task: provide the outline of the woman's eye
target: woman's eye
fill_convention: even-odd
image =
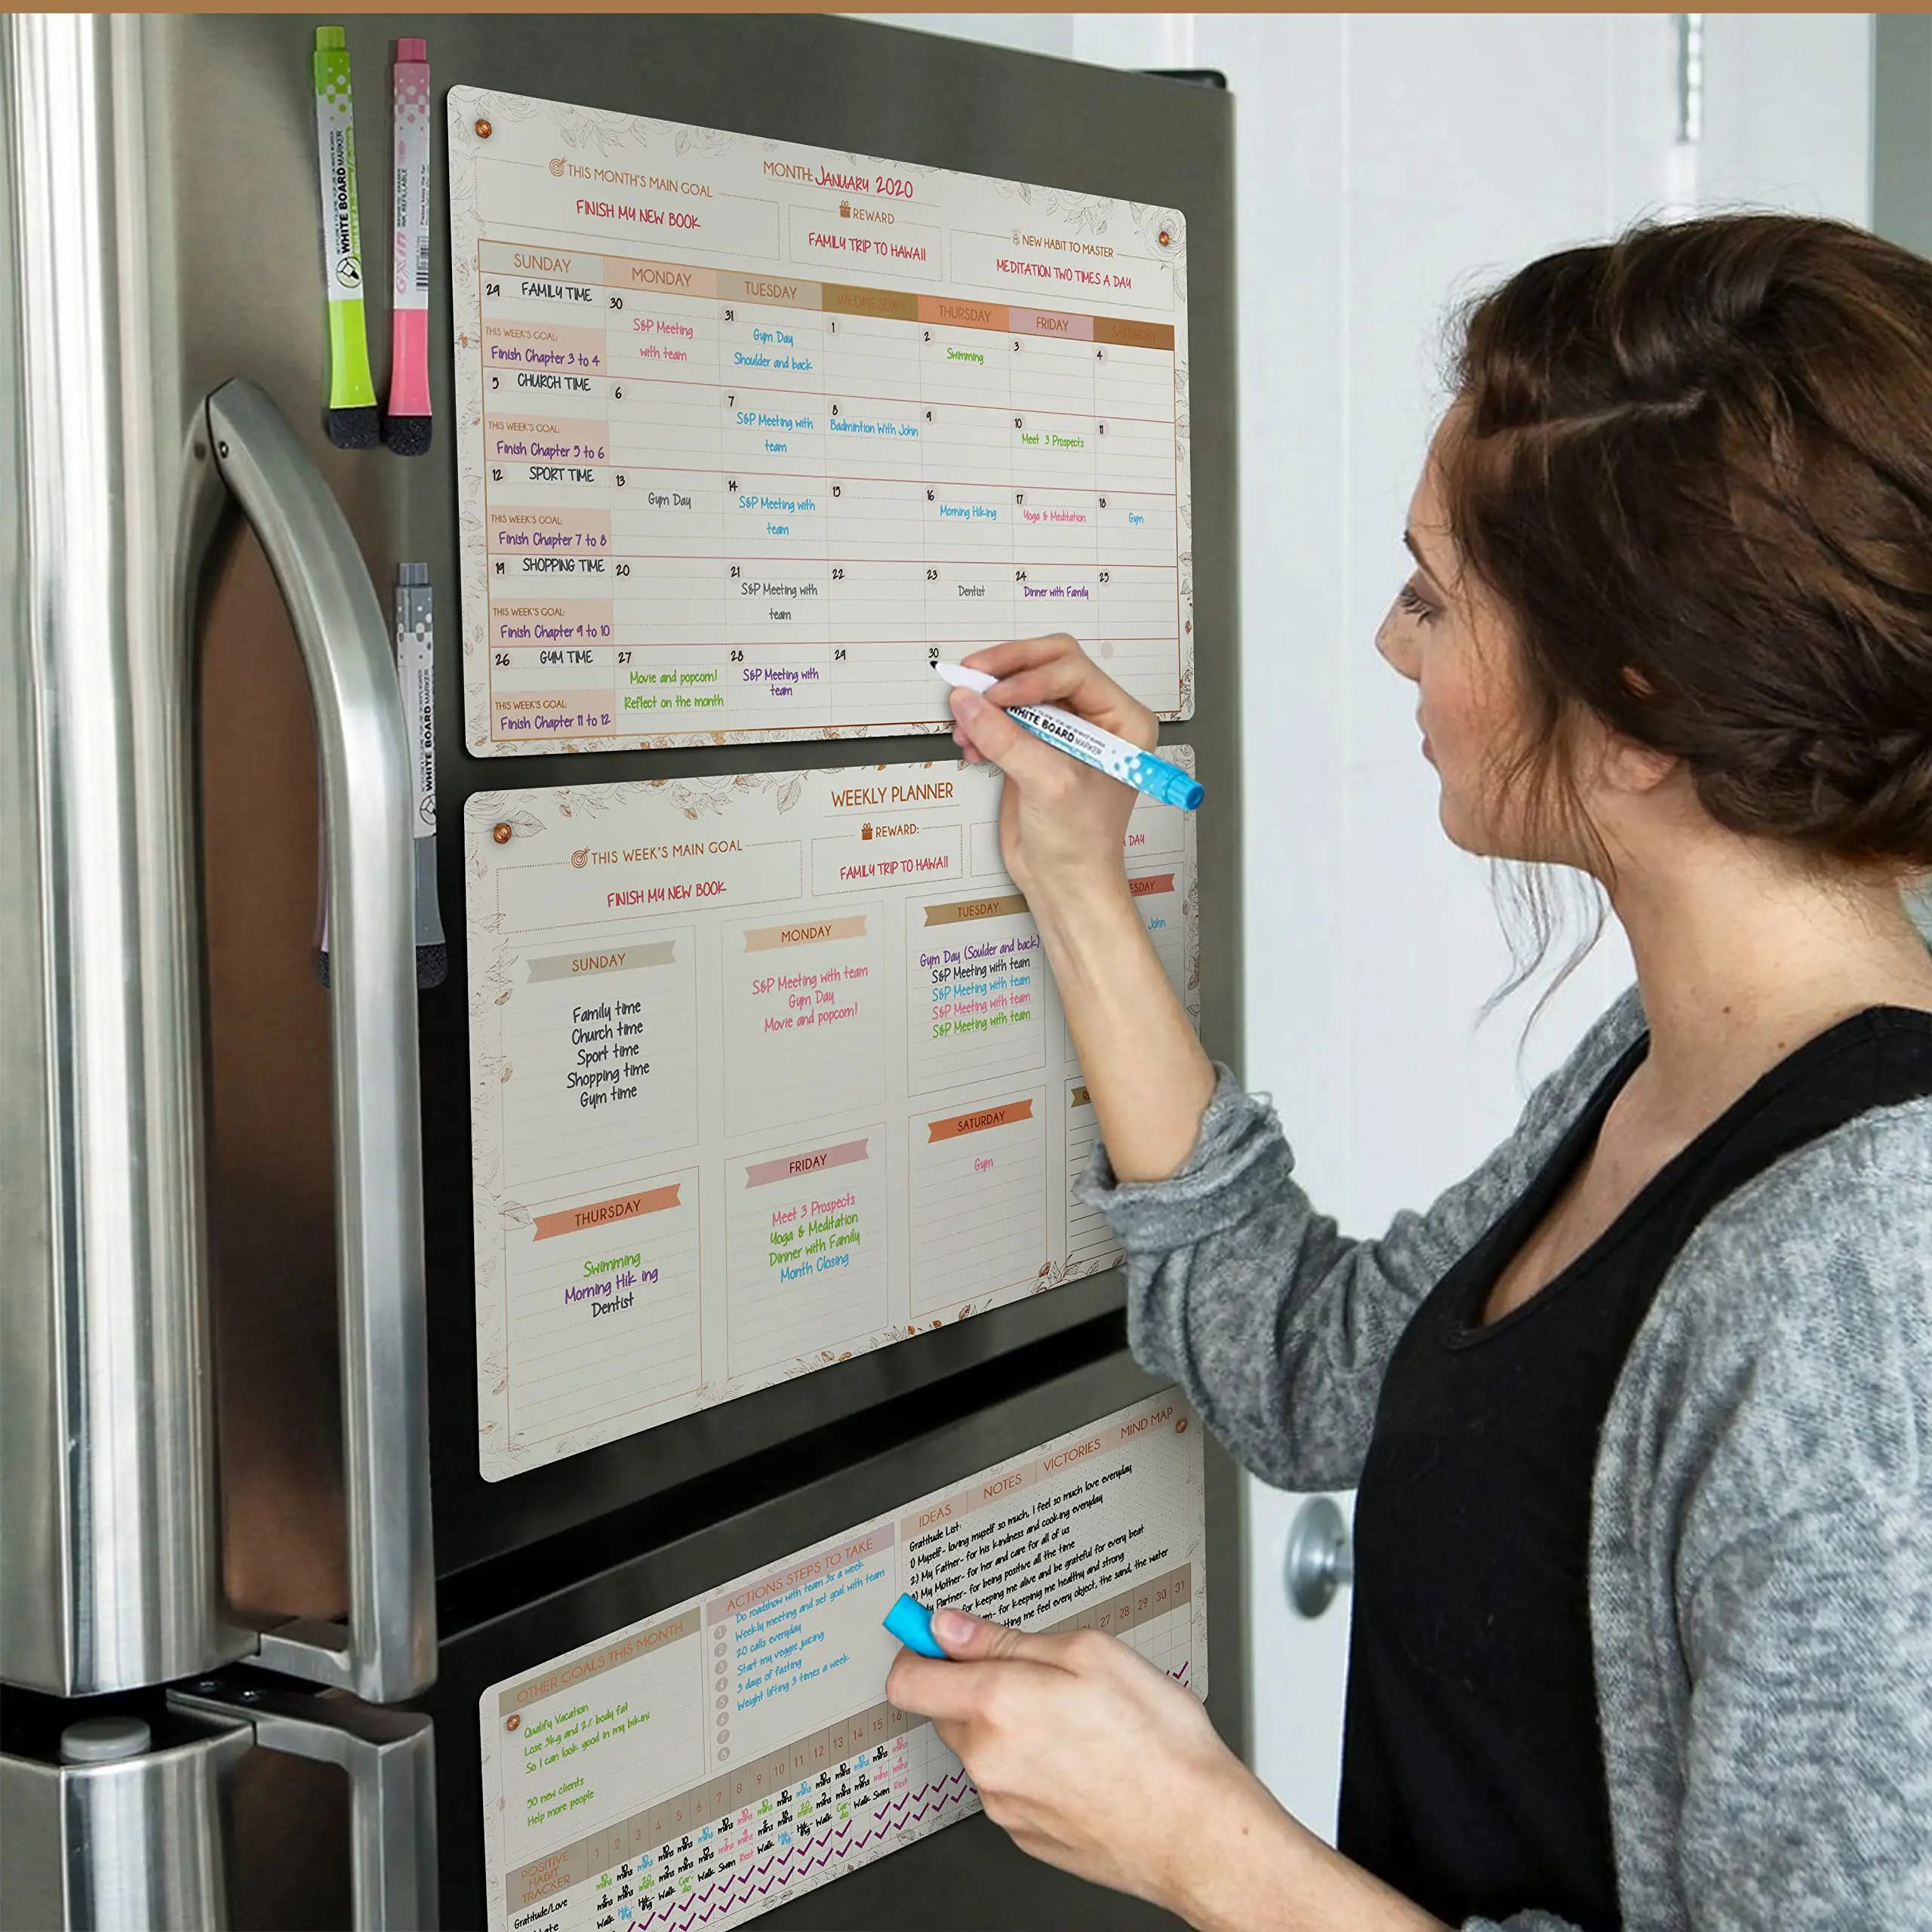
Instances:
[[[1424,622],[1430,621],[1437,614],[1437,608],[1423,595],[1410,583],[1404,583],[1398,591],[1396,601],[1398,608],[1407,614]]]

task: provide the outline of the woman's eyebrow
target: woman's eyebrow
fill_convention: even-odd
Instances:
[[[1423,554],[1411,530],[1405,528],[1402,534],[1402,542],[1419,567],[1433,577],[1435,574],[1429,561]]]

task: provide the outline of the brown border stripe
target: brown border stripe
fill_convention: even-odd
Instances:
[[[679,1206],[681,1183],[675,1183],[576,1208],[535,1217],[534,1238],[540,1240],[580,1232]]]
[[[820,306],[826,312],[917,322],[919,319],[919,297],[914,293],[826,283],[820,287]]]
[[[809,310],[830,306],[822,300],[827,291],[816,281],[804,278],[766,275],[744,275],[720,272],[717,277],[716,300],[770,304]]]
[[[746,929],[744,934],[744,950],[749,953],[795,946],[865,937],[866,931],[866,914],[799,921],[783,925]]]
[[[649,292],[659,292],[688,296],[700,299],[716,299],[718,278],[713,270],[687,265],[662,263],[607,256],[601,258],[605,285]]]
[[[712,1598],[704,1606],[708,1623],[717,1624],[734,1614],[757,1610],[798,1588],[817,1582],[853,1563],[877,1554],[894,1545],[894,1527],[890,1522],[880,1524],[862,1535],[825,1547],[785,1567],[743,1585],[727,1595]]]
[[[1031,1098],[928,1122],[929,1144],[1032,1118],[1032,1101]]]
[[[938,905],[928,905],[924,909],[924,925],[928,928],[1023,914],[1029,909],[1024,896],[1017,893],[972,899]]]
[[[1096,316],[1094,319],[1094,340],[1097,343],[1149,348],[1172,352],[1176,346],[1174,325]]]
[[[1006,334],[1009,310],[1006,304],[961,300],[949,297],[921,295],[918,299],[919,321]]]
[[[868,1158],[869,1138],[863,1137],[817,1150],[769,1159],[748,1165],[745,1170],[746,1189],[811,1175],[834,1168],[863,1161]]]
[[[500,1715],[507,1716],[531,1703],[555,1695],[601,1672],[698,1634],[701,1628],[698,1607],[693,1604],[669,1618],[499,1693]]]
[[[644,292],[878,317],[998,333],[1046,336],[1174,352],[1177,337],[1173,325],[894,290],[819,282],[811,278],[737,273],[585,251],[486,242],[480,260],[487,272],[508,276],[565,281]],[[534,266],[510,266],[519,253],[530,257]]]
[[[534,983],[599,974],[637,971],[675,963],[675,940],[641,943],[632,943],[623,946],[568,955],[531,958],[528,961],[528,982]]]

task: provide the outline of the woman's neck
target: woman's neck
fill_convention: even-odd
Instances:
[[[1612,900],[1632,946],[1652,1042],[1646,1069],[1647,1108],[1695,1128],[1712,1118],[1796,1047],[1850,1014],[1877,1004],[1932,1008],[1932,957],[1906,914],[1898,889],[1878,879],[1823,876],[1774,847],[1721,834],[1674,846],[1665,863],[1623,868]]]

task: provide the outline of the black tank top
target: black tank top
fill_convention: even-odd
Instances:
[[[1724,1198],[1780,1158],[1869,1110],[1932,1094],[1932,1015],[1879,1007],[1831,1028],[1779,1063],[1659,1172],[1597,1241],[1522,1306],[1487,1327],[1473,1326],[1502,1269],[1543,1217],[1593,1145],[1608,1107],[1648,1050],[1641,1038],[1620,1058],[1534,1180],[1420,1306],[1391,1358],[1358,1494],[1354,1531],[1356,1563],[1338,1844],[1343,1853],[1451,1924],[1540,1906],[1592,1931],[1620,1926],[1593,1670],[1587,1577],[1591,1487],[1599,1431],[1630,1344],[1667,1269],[1700,1221]]]

